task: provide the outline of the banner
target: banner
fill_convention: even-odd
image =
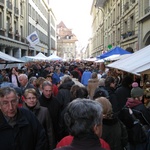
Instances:
[[[31,45],[33,46],[39,43],[39,39],[38,35],[36,31],[35,31],[28,36],[26,38],[30,44]]]

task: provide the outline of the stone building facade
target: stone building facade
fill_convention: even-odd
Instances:
[[[57,26],[57,55],[65,60],[70,61],[75,59],[77,55],[76,46],[77,46],[76,43],[78,41],[76,36],[74,35],[76,34],[73,34],[71,29],[67,28],[65,24],[63,24],[65,23],[61,21]]]
[[[150,43],[149,36],[150,38],[150,32],[149,28],[150,24],[150,1],[148,0],[93,0],[93,3],[91,9],[91,14],[93,19],[92,26],[93,33],[92,38],[92,51],[91,55],[96,56],[103,53],[116,46],[119,46],[131,52],[134,52],[142,48]]]
[[[57,47],[56,38],[56,20],[55,15],[54,15],[52,10],[49,5],[49,0],[45,1],[45,0],[38,1],[40,0],[0,0],[0,51],[1,51],[15,57],[20,58],[24,56],[33,56],[40,52],[41,52],[48,56],[56,51],[56,45]],[[28,35],[35,31],[36,31],[39,37],[40,41],[37,45],[33,46],[32,47],[26,39]]]
[[[139,0],[139,16],[138,20],[139,28],[139,48],[142,48],[150,44],[150,0]]]
[[[26,23],[27,25],[27,6],[25,2],[26,1],[20,0],[21,1],[4,0],[0,0],[0,51],[1,51],[12,56],[19,58],[21,57],[21,53],[23,53],[28,50],[28,45],[26,40],[27,32]]]

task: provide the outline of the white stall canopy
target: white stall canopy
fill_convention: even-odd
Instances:
[[[106,66],[109,67],[118,69],[131,73],[136,74],[140,73],[149,72],[150,68],[150,45],[148,46],[147,46],[142,49],[137,51],[125,58],[112,63]]]

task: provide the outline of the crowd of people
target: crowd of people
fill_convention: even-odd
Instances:
[[[10,149],[17,150],[51,150],[55,149],[66,150],[85,150],[126,150],[146,150],[150,149],[148,138],[150,123],[150,83],[147,75],[144,79],[145,84],[140,87],[140,77],[127,73],[121,71],[108,69],[103,65],[90,64],[83,62],[28,62],[20,68],[14,67],[0,70],[0,146],[2,150],[6,150]],[[138,135],[140,126],[137,127],[137,124],[145,127],[146,136],[143,135],[141,140]]]

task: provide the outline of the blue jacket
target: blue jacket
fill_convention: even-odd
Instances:
[[[17,114],[16,126],[15,124],[14,127],[13,127],[8,124],[1,111],[0,112],[0,149],[3,150],[46,150],[46,139],[45,132],[43,128],[39,122],[33,114],[29,111],[22,108],[19,108]]]
[[[91,78],[91,74],[93,73],[89,72],[91,71],[85,70],[82,75],[81,79],[81,83],[85,86],[89,85],[88,84],[88,80]]]

